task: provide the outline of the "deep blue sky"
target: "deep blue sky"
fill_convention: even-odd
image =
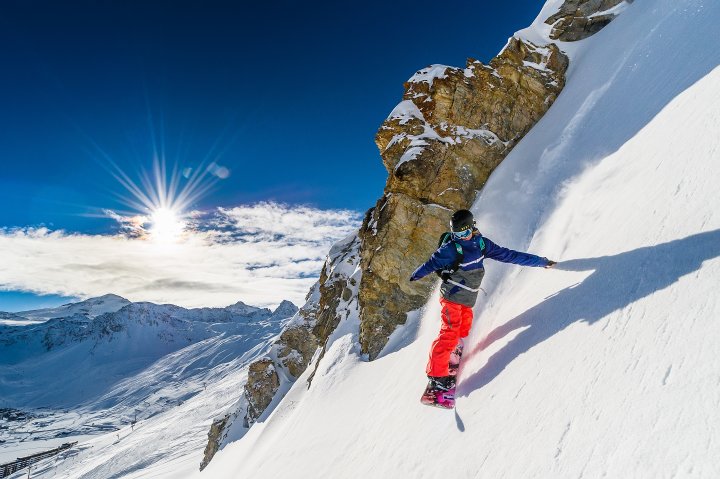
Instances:
[[[94,1],[4,0],[0,10],[0,229],[41,225],[73,232],[108,233],[118,226],[110,219],[91,216],[103,208],[126,209],[113,195],[124,190],[104,167],[98,147],[132,176],[151,166],[153,141],[164,144],[168,162],[183,167],[196,166],[209,155],[233,172],[193,208],[208,208],[269,200],[327,208],[368,209],[382,193],[386,174],[373,140],[377,128],[402,97],[403,83],[418,70],[434,62],[462,67],[469,56],[486,62],[499,51],[513,32],[530,24],[541,7],[536,1],[469,1],[263,2],[98,0]],[[1,311],[58,303],[61,298],[0,292]]]
[[[21,0],[4,2],[0,8],[0,132],[0,202],[0,226],[46,225],[76,231],[103,232],[112,222],[80,216],[93,207],[118,207],[110,193],[120,191],[117,181],[98,163],[93,141],[130,174],[151,164],[151,133],[164,138],[168,160],[178,158],[181,166],[197,164],[215,144],[223,154],[219,162],[233,171],[198,207],[227,206],[267,199],[332,208],[368,209],[381,194],[386,175],[372,138],[380,124],[402,96],[403,82],[419,69],[436,62],[462,67],[469,56],[485,61],[497,53],[512,32],[529,24],[541,7],[532,1],[500,2],[463,1],[325,2],[114,1],[70,2]]]

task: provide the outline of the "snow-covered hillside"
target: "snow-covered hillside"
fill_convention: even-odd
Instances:
[[[262,417],[244,438],[221,450],[200,477],[223,478],[250,477],[465,477],[518,478],[615,477],[619,478],[720,477],[720,355],[720,301],[716,292],[720,276],[720,199],[718,192],[720,137],[720,3],[704,0],[644,0],[634,2],[610,25],[585,41],[559,45],[572,56],[567,86],[550,110],[493,174],[474,206],[480,230],[496,242],[517,249],[525,249],[561,261],[555,270],[521,268],[488,261],[484,286],[488,294],[475,307],[476,318],[460,373],[456,412],[420,406],[427,352],[440,324],[437,294],[392,339],[377,361],[367,362],[359,355],[357,319],[349,318],[336,330],[308,390],[305,373],[268,417]],[[541,23],[561,2],[550,0],[536,23],[519,35],[547,42],[549,27]]]
[[[57,308],[16,314],[29,320],[10,325],[0,325],[0,384],[2,388],[0,407],[22,411],[27,417],[1,423],[0,440],[3,444],[2,463],[75,438],[82,440],[80,457],[93,457],[89,462],[100,477],[121,476],[128,471],[159,464],[173,456],[202,455],[210,422],[236,401],[247,373],[247,365],[268,350],[273,339],[298,309],[291,303],[283,302],[273,311],[240,303],[224,308],[185,309],[172,305],[132,303],[113,294]],[[133,434],[134,446],[127,440],[121,449],[110,445],[121,440],[125,429]],[[73,467],[67,461],[61,466],[48,469],[54,473]],[[87,442],[89,436],[118,430],[109,435]],[[80,473],[73,469],[69,477],[77,477]],[[138,454],[128,454],[131,448]]]

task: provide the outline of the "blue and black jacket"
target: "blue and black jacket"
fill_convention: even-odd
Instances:
[[[474,228],[473,235],[467,240],[461,240],[454,238],[438,248],[432,255],[429,260],[415,270],[410,279],[416,280],[426,276],[436,271],[448,270],[456,263],[459,254],[454,243],[460,244],[464,256],[458,270],[450,274],[448,281],[443,281],[441,288],[441,296],[449,301],[471,307],[475,304],[484,272],[483,260],[487,258],[502,262],[525,266],[544,267],[548,265],[549,259],[531,254],[513,250],[497,245],[489,239],[482,236],[478,230]]]

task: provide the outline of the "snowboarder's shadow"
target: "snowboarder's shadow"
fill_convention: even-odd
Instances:
[[[496,341],[519,329],[526,328],[497,352],[491,356],[482,368],[461,379],[458,388],[457,396],[468,396],[472,391],[482,388],[494,379],[517,357],[576,322],[582,321],[591,325],[607,315],[671,285],[682,277],[700,269],[703,262],[720,256],[720,229],[653,246],[645,247],[611,256],[563,261],[555,267],[560,270],[571,271],[593,271],[584,281],[562,290],[492,331],[471,350],[470,356],[477,354]]]

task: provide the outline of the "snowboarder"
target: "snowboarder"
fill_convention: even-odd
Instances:
[[[452,231],[444,234],[441,238],[440,245],[427,262],[417,268],[411,276],[410,281],[416,281],[436,271],[442,278],[441,293],[441,328],[438,336],[432,345],[426,371],[429,381],[423,400],[425,404],[431,404],[429,397],[434,397],[434,404],[443,407],[454,407],[455,374],[463,346],[463,340],[469,333],[472,324],[473,314],[472,308],[475,304],[484,272],[483,260],[487,258],[502,262],[528,266],[551,268],[557,263],[544,257],[516,251],[498,245],[482,235],[475,227],[474,217],[469,210],[458,210],[452,215],[451,224]],[[451,356],[454,364],[450,368]]]

